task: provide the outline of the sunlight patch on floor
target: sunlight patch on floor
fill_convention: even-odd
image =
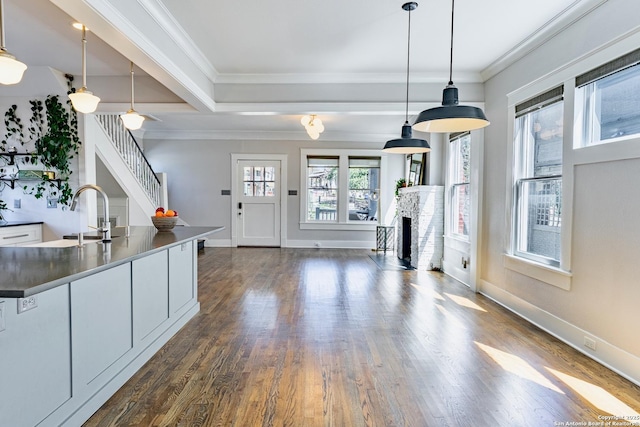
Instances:
[[[550,368],[544,367],[551,373],[584,398],[600,410],[607,413],[620,418],[620,420],[628,422],[628,425],[640,425],[640,414],[601,387],[595,385],[588,382],[566,374]]]
[[[486,310],[467,298],[447,293],[443,293],[457,304],[461,306],[474,309],[483,312],[487,312],[487,310]]]
[[[416,290],[422,294],[426,295],[438,300],[445,301],[445,298],[443,297],[437,292],[427,287],[418,285],[414,283],[410,283],[410,285],[416,289]]]
[[[466,327],[456,316],[452,314],[445,308],[438,304],[436,304],[437,309],[443,314],[449,323],[460,328],[466,329]]]
[[[516,375],[522,378],[536,383],[544,387],[561,394],[566,394],[556,386],[548,379],[520,357],[514,355],[497,349],[487,345],[474,341],[476,345],[495,361],[499,365],[506,371]]]

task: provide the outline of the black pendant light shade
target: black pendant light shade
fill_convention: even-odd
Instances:
[[[426,140],[420,139],[412,138],[412,129],[410,124],[406,121],[402,128],[402,134],[401,138],[390,140],[384,145],[383,151],[392,153],[405,154],[421,153],[430,151],[430,146]]]
[[[402,128],[401,138],[390,140],[384,146],[383,151],[393,153],[405,154],[422,153],[429,152],[431,149],[427,141],[420,139],[412,138],[412,130],[411,126],[408,122],[408,107],[409,85],[409,70],[410,48],[411,11],[416,9],[418,5],[416,2],[410,2],[403,4],[402,9],[409,12],[408,38],[407,49],[407,72],[405,115],[405,122]]]
[[[452,78],[453,50],[454,0],[452,0],[451,25],[450,64],[449,82],[443,92],[442,106],[425,110],[421,112],[413,126],[413,129],[423,132],[448,133],[468,131],[482,128],[488,126],[490,123],[481,109],[473,106],[459,105],[458,90],[453,83]]]
[[[460,132],[478,129],[488,126],[490,123],[481,108],[458,104],[458,89],[450,82],[443,92],[443,101],[441,106],[422,111],[419,115],[413,127],[416,131],[441,133],[448,132]]]

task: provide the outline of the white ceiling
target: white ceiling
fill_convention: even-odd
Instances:
[[[46,66],[77,76],[81,75],[80,33],[69,25],[76,19],[88,25],[88,88],[103,98],[102,111],[124,111],[129,104],[128,77],[130,59],[136,63],[136,77],[140,82],[136,92],[136,108],[143,113],[152,113],[162,121],[145,123],[144,130],[150,135],[163,130],[167,136],[189,131],[196,135],[230,139],[273,138],[279,139],[308,138],[299,123],[300,114],[319,112],[327,130],[321,139],[363,139],[399,135],[404,116],[408,13],[400,7],[405,2],[386,0],[313,1],[295,0],[254,0],[232,1],[185,0],[5,0],[6,49],[28,65],[27,74]],[[481,83],[603,0],[459,0],[455,2],[454,80],[459,87],[462,103],[482,102]],[[448,79],[451,0],[427,0],[411,13],[411,115],[436,103]],[[10,92],[0,87],[0,97]]]

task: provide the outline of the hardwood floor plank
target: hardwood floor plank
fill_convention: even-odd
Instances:
[[[369,257],[367,251],[351,250],[215,248],[199,256],[199,290],[201,311],[84,425],[89,426],[501,426],[553,426],[555,422],[597,422],[599,415],[610,415],[606,407],[575,385],[577,380],[605,393],[622,408],[640,412],[640,388],[456,281],[438,272],[381,270]]]

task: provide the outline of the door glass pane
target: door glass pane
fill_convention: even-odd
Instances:
[[[275,168],[273,167],[265,167],[264,170],[265,171],[264,178],[265,181],[274,181],[275,179]]]
[[[255,191],[254,195],[260,197],[264,196],[264,182],[255,182],[254,185],[255,185],[254,189]]]
[[[264,171],[264,167],[255,167],[254,170],[254,180],[257,181],[263,181]]]
[[[245,182],[244,185],[244,196],[252,196],[254,195],[253,186],[253,182]]]
[[[270,197],[271,197],[275,196],[275,183],[273,182],[265,182],[265,196]]]
[[[244,167],[243,170],[243,181],[250,181],[252,180],[253,172],[253,168],[251,167]]]

